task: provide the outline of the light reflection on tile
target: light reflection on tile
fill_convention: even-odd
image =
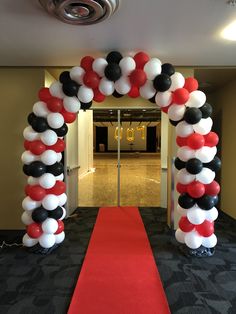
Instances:
[[[160,206],[160,173],[161,169],[160,162],[160,154],[156,153],[149,154],[147,153],[121,153],[121,205],[126,206],[130,205],[139,206],[155,207]],[[117,155],[109,153],[107,154],[96,154],[94,157],[94,168],[96,168],[95,172],[88,173],[88,174],[79,180],[79,206],[117,206]]]

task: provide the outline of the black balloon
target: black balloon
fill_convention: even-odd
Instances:
[[[192,108],[187,108],[184,115],[184,119],[187,123],[191,124],[195,124],[199,122],[200,121],[202,117],[202,113],[200,109],[194,107]]]
[[[81,104],[81,105],[80,109],[85,111],[89,109],[92,105],[92,101],[91,101],[87,103],[80,102]]]
[[[27,120],[30,125],[31,125],[33,120],[36,118],[36,115],[32,112],[28,115]]]
[[[40,223],[44,221],[48,218],[48,215],[49,211],[48,211],[41,206],[39,207],[34,210],[33,210],[32,214],[32,218],[35,222]]]
[[[68,126],[64,123],[62,127],[57,129],[50,128],[56,133],[58,137],[62,137],[66,135],[68,131]]]
[[[35,178],[42,176],[45,172],[46,174],[46,165],[40,161],[36,161],[32,162],[29,166],[29,172],[30,176],[37,177]]]
[[[169,63],[166,63],[162,64],[162,73],[166,74],[170,76],[174,74],[175,73],[175,69],[173,65]]]
[[[112,95],[116,98],[120,98],[124,96],[123,94],[120,94],[115,90]]]
[[[210,104],[206,103],[201,107],[200,108],[200,109],[202,113],[202,118],[207,118],[211,116],[213,111],[212,106]]]
[[[72,97],[73,96],[77,96],[78,91],[79,87],[79,84],[76,82],[72,80],[70,81],[64,82],[62,86],[63,91],[65,95]]]
[[[176,121],[169,119],[169,121],[173,126],[177,126],[179,122],[183,121],[183,119],[182,119],[178,121]]]
[[[214,200],[214,206],[216,206],[218,202],[219,198],[218,199],[218,195],[213,195],[215,196],[212,196]]]
[[[210,169],[215,172],[219,171],[221,167],[221,161],[216,155],[212,161],[208,163],[204,163],[204,167],[206,167]]]
[[[46,119],[42,117],[36,117],[32,120],[31,125],[34,130],[35,131],[40,133],[46,131],[49,127]]]
[[[201,209],[208,210],[215,206],[215,198],[212,196],[206,194],[204,195],[200,198],[196,199],[197,204]]]
[[[200,159],[195,158],[191,158],[193,159],[189,159],[186,163],[186,170],[191,174],[196,174],[200,173],[203,168],[203,164]]]
[[[183,169],[184,167],[185,169],[186,163],[185,162],[180,159],[181,158],[176,157],[175,160],[174,164],[175,162],[175,167],[179,170]]]
[[[120,66],[118,64],[114,63],[109,63],[106,67],[104,73],[107,79],[111,81],[115,81],[119,79],[121,76],[122,75]]]
[[[118,51],[112,51],[107,55],[106,59],[108,63],[114,63],[118,64],[123,57],[122,56]]]
[[[25,175],[30,176],[30,174],[29,165],[24,164],[23,167],[23,171]]]
[[[47,166],[47,172],[53,174],[54,176],[58,176],[63,173],[64,173],[64,165],[62,163],[58,162],[56,162],[56,163],[50,166]]]
[[[60,219],[63,215],[63,210],[59,205],[57,208],[51,211],[48,211],[49,217],[52,218],[56,219],[56,220]]]
[[[152,98],[148,99],[151,103],[156,103],[155,99],[156,95],[156,93]]]
[[[155,77],[154,82],[153,80],[153,85],[156,90],[160,92],[162,92],[166,91],[170,88],[171,84],[171,80],[170,76],[164,73],[162,74],[161,74]]]
[[[180,195],[178,199],[178,202],[181,207],[187,209],[193,207],[195,204],[195,199],[191,197],[186,193],[184,193]]]
[[[65,82],[71,81],[70,74],[70,72],[69,71],[65,71],[61,73],[59,77],[59,81],[62,83],[67,83]]]

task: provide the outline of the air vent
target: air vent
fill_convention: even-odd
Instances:
[[[62,21],[66,23],[78,25],[85,25],[94,24],[102,21],[110,17],[118,8],[121,0],[59,0],[39,0],[40,4],[44,7],[47,12],[56,17]]]

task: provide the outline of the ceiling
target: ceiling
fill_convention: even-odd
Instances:
[[[79,64],[80,58],[85,55],[90,54],[94,56],[104,56],[108,51],[116,49],[120,51],[125,55],[141,50],[149,52],[151,56],[156,56],[164,62],[169,62],[177,66],[236,66],[236,42],[225,41],[219,36],[219,32],[228,24],[236,19],[236,6],[227,5],[227,0],[122,0],[120,8],[111,19],[95,25],[85,26],[75,26],[63,23],[47,14],[36,0],[0,0],[0,66],[71,66]]]

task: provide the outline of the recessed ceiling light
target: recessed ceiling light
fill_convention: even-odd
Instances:
[[[221,36],[225,39],[233,41],[236,41],[236,21],[234,21],[224,28],[221,34]]]

